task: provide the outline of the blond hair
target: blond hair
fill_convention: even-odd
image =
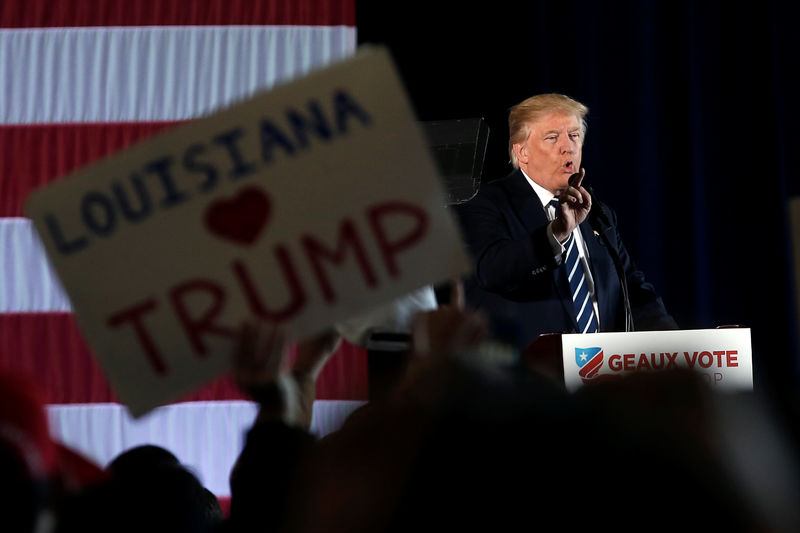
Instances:
[[[532,96],[514,106],[510,109],[508,122],[509,126],[509,147],[510,162],[514,168],[519,168],[519,163],[513,148],[515,144],[524,142],[530,134],[530,124],[550,113],[561,112],[574,115],[580,119],[582,135],[586,133],[587,125],[585,118],[588,112],[588,107],[562,94],[551,93]]]

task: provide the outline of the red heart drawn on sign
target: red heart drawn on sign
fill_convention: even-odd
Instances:
[[[271,201],[268,195],[260,189],[255,187],[249,187],[241,190],[237,196],[230,200],[219,200],[212,203],[205,212],[204,221],[207,228],[217,236],[245,245],[252,245],[266,224],[271,213]]]

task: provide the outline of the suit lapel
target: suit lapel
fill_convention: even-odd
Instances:
[[[547,218],[540,200],[538,196],[520,170],[516,170],[515,172],[509,175],[503,184],[513,209],[516,215],[522,223],[526,231],[529,233],[547,223]]]
[[[503,184],[511,206],[528,234],[548,223],[548,220],[540,199],[519,169],[506,178]],[[571,293],[564,268],[557,268],[552,271],[552,277],[555,290],[562,303],[565,313],[571,320],[574,329],[577,330],[577,323]]]

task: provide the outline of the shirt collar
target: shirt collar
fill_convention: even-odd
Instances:
[[[532,180],[521,168],[520,171],[523,175],[536,193],[538,197],[539,197],[543,207],[547,206],[547,205],[554,196],[551,192],[546,189]]]

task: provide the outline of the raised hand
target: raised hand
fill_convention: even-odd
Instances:
[[[581,168],[580,175],[573,185],[567,186],[566,188],[559,190],[559,201],[556,218],[553,222],[552,229],[554,235],[558,241],[563,243],[574,229],[585,220],[589,213],[592,205],[591,196],[586,189],[582,186],[582,182],[585,175],[585,169]]]
[[[414,351],[417,356],[444,355],[459,348],[476,345],[483,341],[488,334],[488,326],[485,317],[480,313],[473,310],[465,310],[463,285],[460,280],[453,280],[450,304],[442,306],[435,310],[418,313],[413,321],[412,334]]]
[[[245,323],[241,329],[239,339],[233,354],[233,373],[237,386],[260,404],[259,419],[280,419],[289,424],[296,425],[309,429],[315,393],[316,380],[323,367],[338,346],[340,338],[336,333],[329,331],[297,341],[295,358],[290,363],[291,343],[286,329],[280,326],[262,323]]]

